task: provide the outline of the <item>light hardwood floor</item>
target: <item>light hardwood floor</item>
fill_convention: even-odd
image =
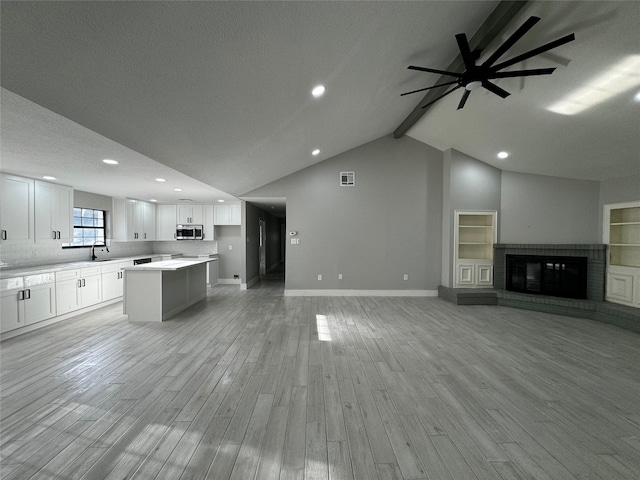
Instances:
[[[1,343],[1,477],[5,479],[254,479],[381,479],[602,479],[640,479],[640,335],[602,323],[492,306],[455,306],[437,298],[283,297],[281,285],[272,282],[244,292],[234,285],[211,288],[208,299],[163,324],[132,324],[121,313],[121,303]]]

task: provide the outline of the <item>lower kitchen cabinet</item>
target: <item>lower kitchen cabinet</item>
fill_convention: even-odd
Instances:
[[[92,267],[56,272],[56,296],[57,314],[60,315],[82,308],[97,304],[102,301],[102,278],[100,266]]]
[[[124,274],[121,267],[132,265],[133,261],[129,261],[125,262],[111,263],[102,266],[102,301],[108,301],[123,296]]]
[[[0,333],[2,333],[39,322],[56,316],[56,287],[53,273],[34,275],[3,280],[0,301]]]

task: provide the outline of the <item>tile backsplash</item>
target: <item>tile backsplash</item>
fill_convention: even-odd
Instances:
[[[0,245],[0,268],[12,268],[90,260],[90,248],[73,248],[63,249],[60,243],[46,244]],[[123,257],[141,255],[153,253],[181,253],[185,256],[192,256],[203,254],[217,253],[217,242],[184,242],[169,241],[165,242],[112,242],[109,253],[103,252],[101,248],[96,248],[96,256],[101,257]]]

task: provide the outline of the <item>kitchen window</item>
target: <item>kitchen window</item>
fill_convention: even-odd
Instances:
[[[63,244],[63,248],[91,247],[96,242],[104,244],[105,240],[105,212],[102,210],[75,207],[73,210],[73,242]]]

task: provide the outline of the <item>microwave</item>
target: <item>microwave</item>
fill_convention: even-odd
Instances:
[[[175,238],[178,240],[204,240],[204,232],[203,225],[192,225],[194,224],[185,225],[177,224],[176,227],[176,233]]]

